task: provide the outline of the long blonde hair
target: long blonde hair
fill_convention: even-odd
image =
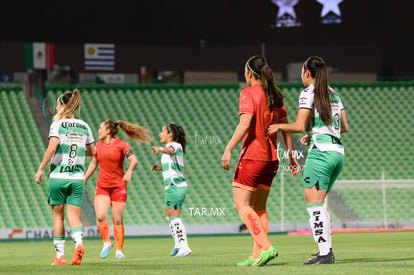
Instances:
[[[105,120],[105,125],[110,131],[111,136],[116,136],[118,132],[118,127],[117,129],[118,125],[124,133],[130,138],[134,139],[135,141],[142,142],[149,144],[152,140],[149,134],[147,129],[139,125],[135,124],[125,121],[119,120],[115,122],[111,120]]]
[[[63,106],[57,113],[53,118],[53,122],[64,118],[70,118],[74,116],[75,110],[79,108],[79,113],[80,111],[80,94],[79,90],[76,89],[72,91],[67,91],[58,98],[58,99]]]

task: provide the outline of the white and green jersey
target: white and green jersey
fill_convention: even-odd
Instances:
[[[59,142],[54,156],[51,161],[49,178],[70,179],[84,179],[84,173],[85,157],[86,145],[94,143],[94,139],[92,133],[88,124],[82,120],[78,119],[61,119],[52,123],[50,127],[49,137],[55,137],[59,139]]]
[[[307,133],[310,139],[309,140],[310,150],[314,145],[322,151],[335,151],[344,154],[344,148],[341,142],[341,136],[340,132],[341,128],[341,112],[344,108],[341,99],[331,87],[329,87],[332,118],[332,123],[328,125],[320,119],[318,110],[314,107],[314,92],[315,86],[312,84],[301,92],[299,100],[299,109],[303,108],[313,110],[311,121],[307,128]]]
[[[164,180],[164,186],[165,190],[169,188],[169,186],[174,185],[178,187],[182,187],[187,186],[183,172],[184,168],[184,153],[181,144],[175,142],[171,142],[165,145],[173,149],[174,153],[171,155],[163,153],[161,159],[162,172]]]

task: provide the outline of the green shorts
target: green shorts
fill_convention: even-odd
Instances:
[[[164,204],[167,209],[174,209],[178,210],[182,209],[183,204],[187,194],[188,188],[188,186],[182,187],[176,187],[175,185],[171,185],[165,192],[165,200]]]
[[[77,206],[81,206],[82,201],[84,193],[84,180],[75,179],[77,180],[63,179],[49,178],[48,183],[48,203],[51,205],[58,205],[67,204]]]
[[[334,151],[327,151],[323,152],[316,148],[312,148],[309,153],[305,165],[303,177],[303,184],[304,188],[311,188],[316,184],[318,189],[330,191],[335,181],[339,175],[342,169],[344,162],[344,155],[338,152]]]

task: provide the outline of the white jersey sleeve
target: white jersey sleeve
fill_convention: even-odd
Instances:
[[[184,169],[184,159],[182,145],[176,142],[166,143],[166,147],[171,147],[175,152],[171,155],[163,153],[161,158],[161,162],[163,170],[164,186],[165,190],[169,188],[172,184],[178,187],[183,187],[187,185],[183,171]]]
[[[51,137],[55,137],[59,138],[59,131],[60,125],[58,121],[54,121],[54,123],[53,121],[50,127],[49,134],[49,138]]]
[[[345,109],[343,104],[341,100],[340,99],[338,103],[339,107],[339,111],[340,109],[341,111]]]
[[[314,96],[313,89],[310,89],[314,87],[312,86],[313,87],[308,87],[301,91],[303,92],[300,93],[299,102],[299,109],[310,109],[312,110],[314,106]]]
[[[86,139],[86,145],[88,145],[94,143],[94,138],[91,130],[89,125],[87,125],[88,131],[88,135]]]
[[[179,151],[177,150],[181,148],[181,145],[180,144],[175,142],[170,142],[172,143],[169,143],[165,146],[172,148],[174,153],[175,155],[177,151]]]

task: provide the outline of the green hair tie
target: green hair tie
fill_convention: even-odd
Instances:
[[[247,68],[251,71],[252,71],[252,73],[258,77],[260,77],[260,74],[256,73],[250,66],[248,62],[247,64]]]
[[[63,95],[61,95],[60,97],[59,95],[59,100],[61,103],[61,104],[65,105],[64,101],[63,100]]]
[[[173,138],[175,138],[175,135],[170,126],[168,124],[166,125],[169,132],[173,134]]]

